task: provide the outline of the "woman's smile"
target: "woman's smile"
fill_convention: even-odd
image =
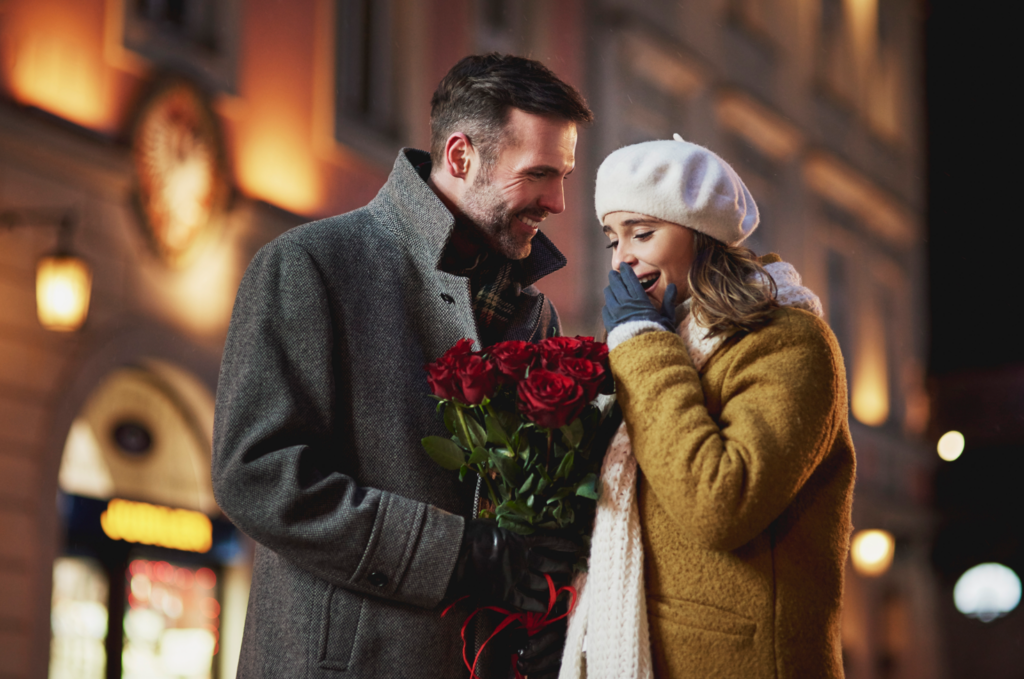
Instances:
[[[628,264],[633,270],[651,301],[657,307],[661,307],[668,284],[674,283],[677,287],[676,301],[683,301],[688,295],[687,277],[695,255],[693,232],[684,226],[638,213],[619,211],[605,215],[603,229],[610,241],[609,247],[612,251],[611,268],[617,270],[622,263]]]

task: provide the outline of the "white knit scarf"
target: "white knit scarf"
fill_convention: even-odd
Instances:
[[[643,573],[643,553],[637,495],[637,463],[632,451],[624,421],[609,445],[601,470],[601,489],[597,505],[588,571],[577,576],[574,583],[578,593],[578,602],[570,617],[559,679],[652,679],[652,667]],[[818,297],[802,285],[800,276],[792,266],[781,261],[764,266],[776,283],[780,305],[805,309],[821,317],[823,311]],[[706,337],[707,332],[690,313],[688,302],[681,306],[686,315],[678,328],[696,370],[701,370],[728,335]],[[610,349],[641,333],[665,329],[655,322],[638,321],[618,326],[609,333],[608,344]]]

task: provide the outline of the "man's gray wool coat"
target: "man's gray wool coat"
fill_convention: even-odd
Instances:
[[[462,605],[441,619],[442,599],[457,557],[465,518],[472,514],[474,486],[433,463],[419,445],[423,435],[444,434],[423,369],[462,337],[477,338],[468,280],[437,269],[455,219],[418,174],[414,165],[427,161],[426,153],[403,149],[385,186],[367,207],[296,228],[263,247],[250,263],[239,290],[227,339],[217,395],[212,472],[216,499],[231,521],[256,541],[255,563],[238,676],[248,679],[465,677],[460,630],[469,609]],[[525,281],[506,339],[538,340],[557,331],[557,315],[532,282],[566,262],[550,241],[538,233],[531,256],[524,261]],[[485,677],[506,675],[508,655],[483,668]]]

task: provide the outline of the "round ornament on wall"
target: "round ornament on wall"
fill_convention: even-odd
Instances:
[[[133,130],[132,152],[136,181],[136,200],[145,230],[156,253],[170,265],[181,266],[188,263],[204,241],[211,237],[223,219],[229,193],[229,188],[219,125],[206,96],[196,85],[185,79],[174,77],[159,82],[142,102]]]

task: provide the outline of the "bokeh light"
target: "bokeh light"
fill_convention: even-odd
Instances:
[[[982,563],[968,570],[960,577],[954,588],[954,602],[957,610],[969,617],[976,618],[984,622],[989,622],[1005,615],[1016,608],[1021,598],[1022,588],[1020,579],[1014,571],[1004,565],[996,563]]]
[[[965,439],[962,433],[954,430],[945,433],[939,440],[937,446],[937,450],[940,457],[946,461],[953,461],[960,457],[964,450],[965,446]]]
[[[887,571],[893,560],[895,543],[892,534],[887,531],[876,529],[858,531],[854,536],[851,548],[851,554],[854,566],[859,574],[870,577],[878,577]]]

